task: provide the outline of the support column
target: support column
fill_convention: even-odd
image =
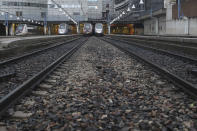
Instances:
[[[181,16],[181,2],[182,1],[178,0],[178,16],[179,20]]]
[[[47,35],[47,16],[45,16],[44,19],[44,35]]]
[[[77,34],[81,33],[79,31],[79,24],[80,23],[76,24],[77,30]]]
[[[173,24],[172,15],[172,11],[173,3],[169,2],[167,5],[166,14],[166,27],[165,34],[172,34],[174,32],[175,28],[176,27],[171,26],[173,25],[172,22]]]
[[[184,17],[185,25],[185,35],[189,35],[189,19],[186,17]]]
[[[12,23],[10,28],[10,32],[9,30],[11,36],[14,36],[15,34],[15,23]]]
[[[44,35],[47,35],[47,27],[48,26],[44,25]]]
[[[5,28],[6,28],[6,36],[10,35],[9,34],[8,27],[7,24]]]
[[[49,25],[48,28],[48,35],[51,35],[51,25]]]
[[[111,26],[112,25],[108,24],[108,34],[111,34]]]
[[[8,13],[6,13],[5,16],[5,24],[6,32],[6,36],[10,35],[9,34],[9,30],[8,19]]]
[[[159,33],[159,22],[158,18],[155,18],[155,34],[158,35]]]
[[[166,20],[168,21],[172,20],[172,6],[174,6],[170,3],[167,4],[167,8],[166,11],[167,9],[166,14]]]

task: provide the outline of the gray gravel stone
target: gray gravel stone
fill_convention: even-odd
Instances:
[[[77,130],[92,131],[100,130],[111,131],[138,131],[142,130],[159,131],[164,131],[177,130],[182,131],[197,130],[197,115],[196,111],[197,103],[187,95],[183,93],[170,83],[145,66],[109,44],[94,37],[91,37],[86,45],[82,46],[77,53],[73,55],[71,59],[65,62],[61,66],[61,73],[57,70],[47,79],[45,85],[51,79],[55,79],[56,83],[52,82],[53,88],[47,88],[39,95],[31,94],[33,95],[28,96],[28,100],[35,101],[35,104],[28,103],[32,106],[25,106],[25,99],[17,108],[17,110],[32,112],[32,116],[25,120],[14,120],[6,119],[1,121],[6,122],[6,126],[17,125],[17,129],[22,130],[64,130],[73,131]],[[40,92],[40,88],[38,88],[35,92]]]

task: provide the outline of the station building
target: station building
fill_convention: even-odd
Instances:
[[[0,35],[4,35],[9,33],[10,35],[14,35],[14,32],[16,25],[17,24],[22,22],[29,23],[27,22],[32,23],[36,24],[36,23],[41,25],[45,21],[47,13],[48,6],[47,4],[47,0],[38,0],[34,1],[30,0],[1,0],[0,3],[0,25],[1,33]],[[4,27],[6,26],[7,28]]]
[[[144,4],[141,8],[139,4],[140,0],[131,0],[133,1],[125,0],[115,0],[115,5],[114,5],[117,16],[118,15],[124,11],[126,11],[129,6],[131,10],[131,11],[117,22],[116,23],[117,25],[113,26],[119,31],[115,31],[115,33],[121,33],[125,34],[125,29],[129,30],[128,25],[129,24],[133,24],[134,31],[133,34],[142,35],[192,35],[196,36],[197,34],[197,7],[196,9],[197,1],[195,0],[180,0],[180,7],[178,7],[178,0],[143,0]],[[134,3],[135,5],[135,9],[131,8]],[[178,12],[179,8],[180,9],[179,13]],[[180,16],[178,18],[178,13]],[[117,24],[120,23],[120,26]]]
[[[25,23],[38,24],[42,27],[46,22],[49,27],[53,27],[57,28],[57,25],[63,22],[74,24],[69,20],[67,15],[60,11],[59,8],[61,8],[67,12],[71,18],[78,22],[83,22],[94,19],[102,19],[103,5],[103,1],[101,0],[85,0],[81,1],[77,0],[76,1],[70,0],[55,0],[55,4],[52,0],[38,0],[34,1],[30,0],[1,0],[0,3],[0,28],[2,33],[0,35],[5,35],[5,31],[6,32],[10,34],[10,35],[14,35],[14,30],[16,26],[17,23]],[[5,30],[5,25],[8,25],[9,29]]]
[[[147,35],[195,35],[196,37],[197,33],[197,10],[196,6],[197,2],[196,0],[181,0],[181,2],[180,7],[179,7],[178,6],[178,1],[176,0],[163,0],[161,1],[160,2],[160,6],[161,7],[157,8],[150,13],[145,14],[138,18],[144,25],[144,34]],[[178,16],[178,7],[179,8],[180,8],[179,14],[180,12],[180,16]],[[149,1],[151,2],[151,0],[146,0]],[[156,2],[155,5],[158,5]]]

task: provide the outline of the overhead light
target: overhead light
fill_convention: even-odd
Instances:
[[[59,8],[60,13],[62,10],[62,8]]]
[[[14,15],[10,15],[10,18],[14,17],[12,16]]]
[[[1,15],[4,15],[6,13],[2,12],[1,11]]]
[[[57,9],[59,7],[55,4],[54,8]]]
[[[122,14],[120,14],[120,17],[122,17]]]
[[[143,0],[140,0],[140,3],[138,4],[144,4]]]
[[[52,4],[54,3],[50,0],[48,0],[48,4]]]
[[[125,15],[125,12],[123,10],[122,14]]]
[[[135,5],[133,3],[132,9],[135,9]]]
[[[23,18],[23,22],[24,21],[27,19]]]
[[[31,20],[32,19],[28,19],[29,23]]]
[[[127,10],[129,13],[131,11],[129,6]]]
[[[19,18],[21,17],[17,17],[17,20],[21,19]]]

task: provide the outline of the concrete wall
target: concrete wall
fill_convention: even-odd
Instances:
[[[197,37],[197,18],[193,18],[193,20],[191,17],[189,24],[189,34],[192,35],[196,35]]]
[[[158,31],[159,35],[163,35],[166,34],[166,22],[165,15],[164,17],[160,17],[159,20],[159,26],[158,29],[159,27]]]
[[[197,18],[190,18],[188,19],[174,20],[166,21],[166,34],[177,35],[197,35]]]
[[[144,23],[144,33],[145,35],[149,35],[155,33],[152,31],[152,27],[154,22],[150,19],[149,20],[145,20]]]
[[[144,21],[144,34],[147,35],[162,35],[166,33],[166,22],[165,18],[167,17],[164,16],[162,16],[157,18],[155,17]]]
[[[144,21],[144,34],[147,35],[192,35],[197,36],[197,18],[192,18],[176,20],[166,20],[166,17],[163,16],[163,17],[149,19]],[[157,19],[158,21],[158,27],[157,26]],[[157,32],[157,27],[158,29],[158,31]]]

